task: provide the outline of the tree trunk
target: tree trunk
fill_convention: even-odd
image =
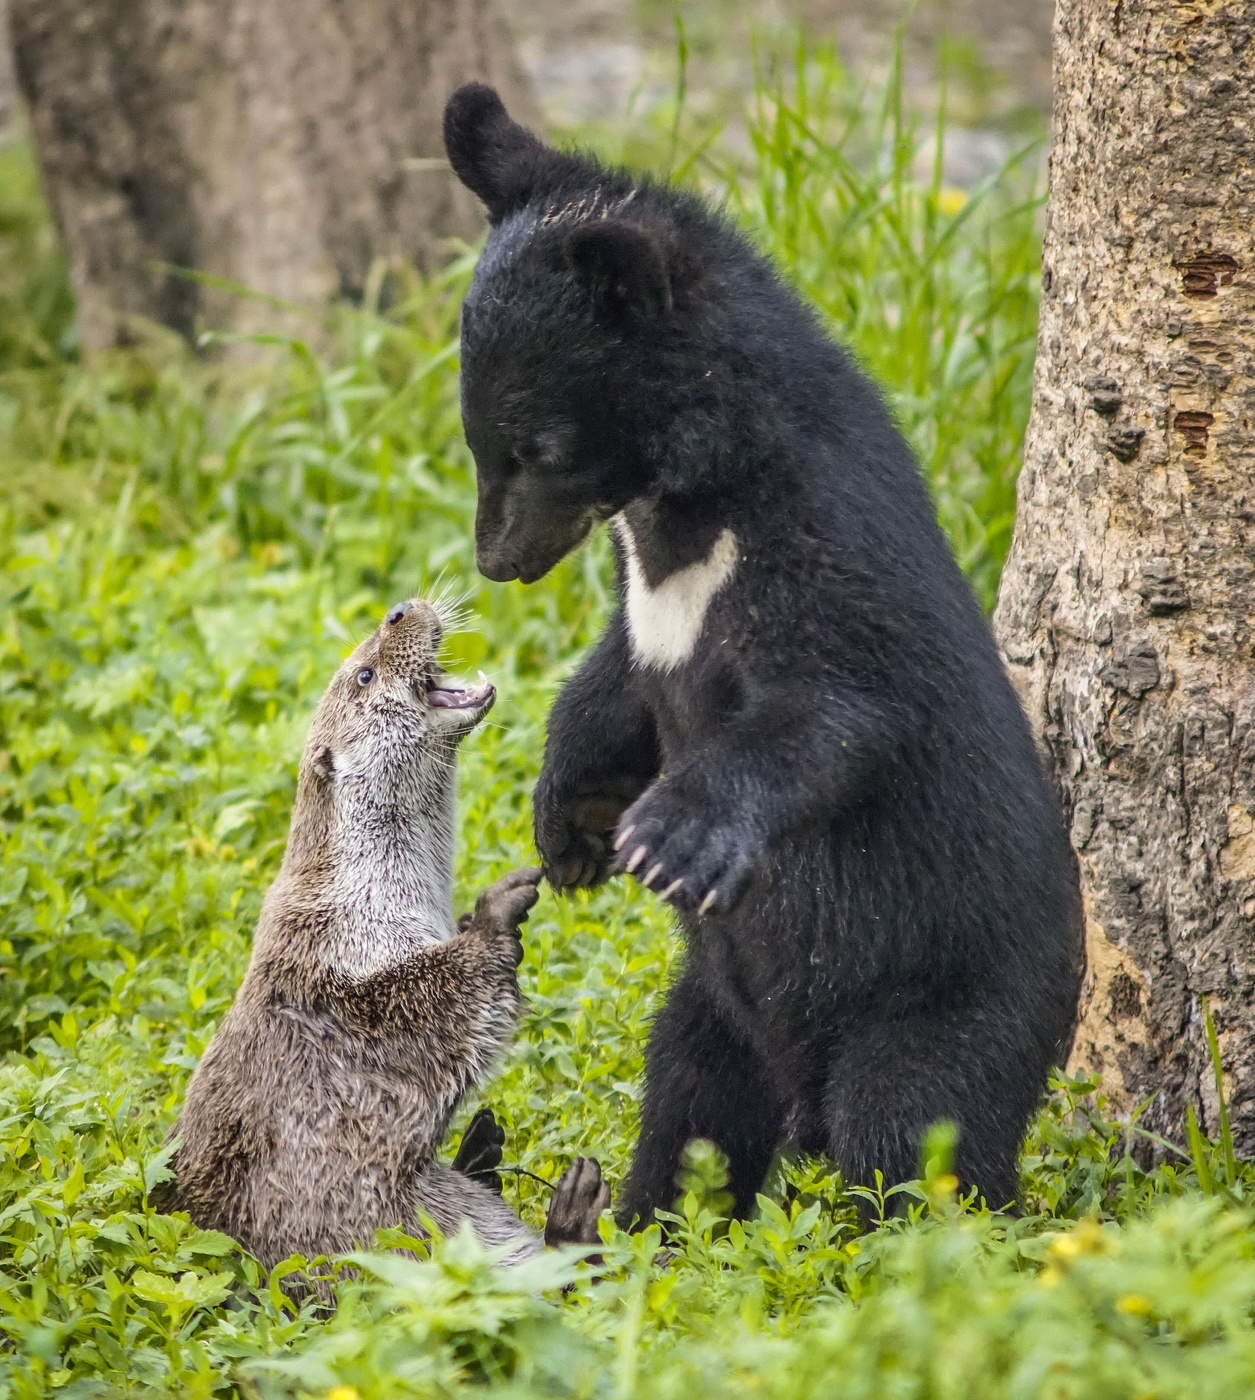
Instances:
[[[0,0],[0,149],[10,144],[14,134],[14,114],[16,95],[16,80],[13,68],[8,12],[8,0]]]
[[[162,264],[201,271],[285,301],[321,308],[334,296],[360,296],[374,260],[402,258],[430,265],[448,236],[473,237],[481,217],[442,159],[440,120],[444,99],[461,82],[476,77],[497,85],[508,104],[530,112],[530,98],[493,0],[9,0],[16,63],[48,195],[68,252],[84,345],[95,350],[129,338],[138,319],[156,320],[191,337],[204,327],[273,328],[276,308],[162,270]]]
[[[1026,444],[1014,545],[1002,581],[996,624],[1004,654],[1063,793],[1086,890],[1088,969],[1072,1066],[1100,1072],[1108,1095],[1125,1111],[1155,1094],[1144,1124],[1176,1137],[1190,1102],[1214,1131],[1218,1107],[1201,1020],[1204,997],[1215,1015],[1239,1146],[1255,1153],[1255,409],[1255,139],[1255,3],[1237,0],[1059,0],[1055,25],[1055,121],[1034,406]]]

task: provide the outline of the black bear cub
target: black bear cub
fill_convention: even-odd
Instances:
[[[959,1125],[956,1172],[994,1208],[1016,1196],[1018,1147],[1052,1065],[1067,1055],[1081,965],[1079,888],[1059,812],[984,618],[948,550],[914,460],[877,391],[746,239],[695,196],[547,147],[509,117],[493,90],[473,83],[452,96],[444,133],[454,172],[485,203],[492,228],[462,314],[462,414],[478,472],[477,554],[490,579],[536,581],[604,520],[613,527],[621,601],[604,635],[554,703],[535,805],[536,844],[554,887],[590,886],[626,870],[675,906],[687,941],[686,966],[652,1028],[639,1142],[619,1211],[628,1224],[672,1205],[681,1150],[692,1137],[712,1138],[728,1156],[737,1209],[748,1212],[778,1147],[830,1155],[852,1183],[915,1176],[922,1131],[941,1118]]]

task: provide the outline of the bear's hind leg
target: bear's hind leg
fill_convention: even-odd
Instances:
[[[863,1021],[846,1028],[829,1074],[824,1109],[828,1149],[850,1184],[871,1186],[879,1169],[887,1187],[919,1176],[921,1139],[929,1126],[944,1118],[955,1123],[959,1131],[953,1167],[965,1192],[973,1186],[991,1209],[1005,1208],[1015,1200],[1019,1185],[1019,1153],[1028,1122],[1042,1095],[1053,1056],[1044,1043],[1028,1044],[1023,1034],[1007,1034],[1016,1024],[1012,1011],[989,1004],[941,1012],[919,1010],[899,1017]]]
[[[686,975],[676,984],[654,1024],[648,1049],[640,1135],[617,1215],[626,1228],[648,1226],[656,1209],[670,1210],[681,1192],[676,1182],[685,1145],[697,1137],[713,1140],[729,1159],[729,1188],[737,1216],[749,1215],[780,1140],[785,1120],[784,1110],[756,1051],[735,1031],[694,978]]]

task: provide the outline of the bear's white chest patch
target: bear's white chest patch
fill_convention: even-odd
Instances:
[[[737,563],[737,543],[731,529],[723,529],[706,557],[669,575],[653,588],[647,582],[637,554],[635,540],[628,523],[621,514],[612,519],[625,553],[626,571],[625,610],[633,653],[638,661],[657,670],[670,671],[690,658],[702,630],[711,600],[730,579]]]

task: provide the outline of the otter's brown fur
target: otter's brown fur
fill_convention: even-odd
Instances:
[[[414,600],[397,606],[340,668],[319,705],[302,759],[289,839],[281,870],[263,905],[250,966],[238,995],[195,1072],[179,1122],[173,1181],[162,1204],[231,1235],[269,1266],[295,1252],[310,1257],[371,1245],[380,1226],[417,1231],[419,1211],[450,1232],[468,1218],[485,1245],[516,1244],[516,1258],[538,1249],[539,1240],[492,1190],[435,1161],[450,1120],[467,1091],[483,1081],[514,1027],[521,1003],[515,972],[521,953],[518,928],[535,899],[539,870],[518,870],[490,888],[459,928],[450,909],[457,742],[488,712],[494,697],[489,685],[457,687],[435,664],[442,623],[430,603]]]

